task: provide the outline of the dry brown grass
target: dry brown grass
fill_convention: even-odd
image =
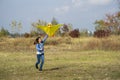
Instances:
[[[75,38],[67,37],[52,37],[48,38],[45,44],[45,48],[49,50],[69,50],[73,51],[78,50],[120,50],[120,36],[111,36],[106,38],[102,38],[86,37]],[[27,51],[35,51],[35,45],[33,45],[35,38],[0,38],[0,50],[3,51],[24,51],[22,52]]]
[[[88,50],[92,49],[105,50],[120,50],[120,36],[109,36],[111,37],[103,38],[92,38],[88,40],[90,41],[88,41],[83,45],[83,49],[88,49]]]

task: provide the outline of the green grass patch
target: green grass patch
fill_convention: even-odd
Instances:
[[[119,51],[104,51],[100,50],[82,51],[61,51],[55,52],[57,51],[52,51],[46,50],[45,55],[45,61],[44,68],[42,72],[39,72],[34,66],[34,65],[36,61],[36,54],[32,52],[28,53],[29,52],[24,53],[20,52],[0,52],[0,80],[119,80],[120,78],[120,55]]]

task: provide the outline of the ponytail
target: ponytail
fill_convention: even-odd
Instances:
[[[42,37],[37,37],[34,42],[34,46],[35,45],[39,43],[38,40],[38,39]]]

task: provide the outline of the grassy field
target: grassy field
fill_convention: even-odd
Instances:
[[[75,39],[65,38],[61,40],[60,38],[56,39],[60,42],[59,43],[55,42],[57,40],[48,39],[47,43],[46,41],[45,52],[45,61],[44,68],[42,72],[40,72],[35,68],[36,56],[36,52],[34,48],[35,48],[32,41],[34,40],[32,39],[20,39],[20,38],[16,40],[17,39],[0,39],[0,80],[120,80],[120,49],[119,51],[120,45],[120,41],[119,43],[120,37],[118,37],[113,40],[112,41],[113,36],[112,38],[101,39],[91,38],[83,38]],[[103,44],[106,42],[109,42],[104,45],[103,47]],[[53,44],[56,43],[57,45]]]
[[[51,52],[47,51],[45,55],[45,61],[44,68],[43,72],[39,72],[34,66],[34,65],[36,61],[36,54],[32,53],[20,53],[12,52],[14,53],[6,52],[8,53],[0,52],[0,64],[1,62],[0,69],[0,80],[62,80],[60,79],[65,80],[120,80],[120,52],[118,51],[97,51],[93,50],[95,51],[78,51],[74,52],[68,51]]]

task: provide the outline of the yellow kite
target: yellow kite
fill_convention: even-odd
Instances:
[[[53,25],[49,23],[47,26],[37,25],[37,29],[38,28],[42,30],[47,34],[50,36],[53,36],[58,29],[62,26],[62,24],[54,25]]]

